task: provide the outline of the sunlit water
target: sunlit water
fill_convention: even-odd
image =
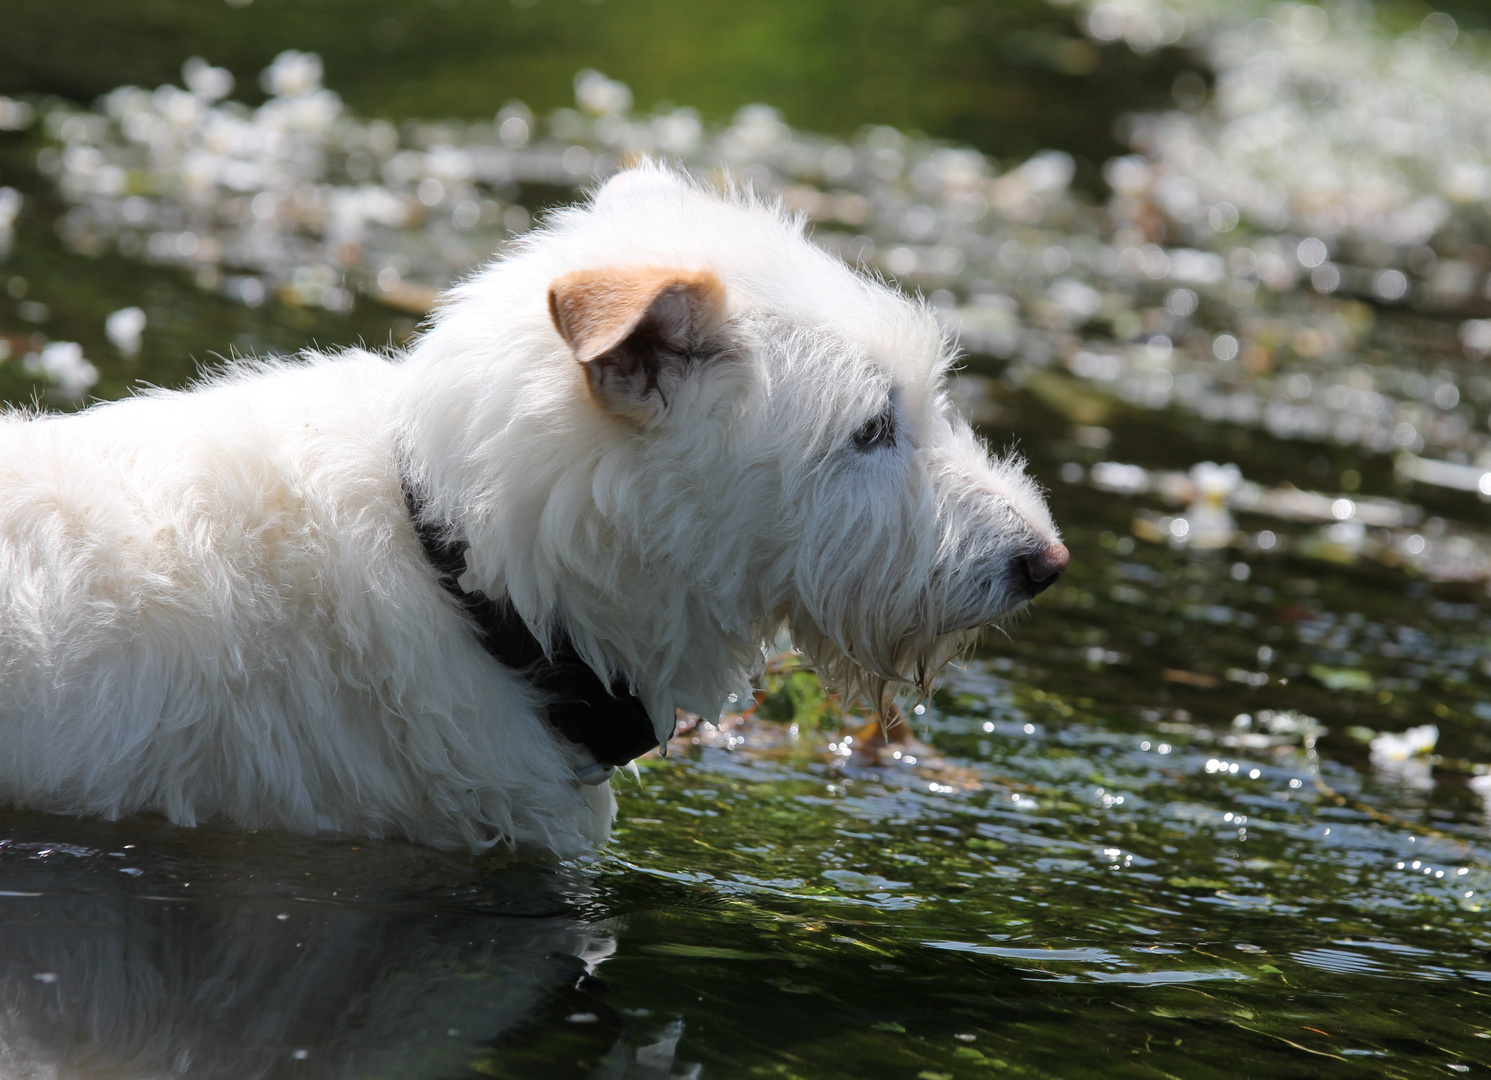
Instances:
[[[594,863],[554,867],[524,852],[476,858],[390,844],[5,814],[0,828],[0,1073],[21,1076],[635,1077],[1320,1076],[1451,1076],[1491,1066],[1491,738],[1487,381],[1486,254],[1477,198],[1481,109],[1447,74],[1480,63],[1440,17],[1388,38],[1345,8],[1248,9],[1230,25],[1203,4],[1077,4],[1088,37],[1145,50],[1184,39],[1224,75],[1217,91],[1178,81],[1175,112],[1132,127],[1135,154],[1105,170],[1113,190],[1098,200],[1069,188],[1072,162],[1054,153],[1005,164],[882,128],[839,140],[795,131],[758,109],[717,130],[683,109],[637,118],[616,83],[582,80],[578,109],[542,120],[515,106],[483,123],[386,129],[333,109],[306,67],[286,61],[269,115],[219,104],[221,77],[195,67],[196,94],[118,95],[92,115],[77,106],[0,109],[0,185],[21,194],[0,205],[11,254],[0,269],[0,390],[60,406],[87,390],[117,396],[136,378],[176,384],[218,354],[407,337],[429,293],[639,147],[739,170],[808,213],[823,243],[927,293],[971,348],[957,397],[995,443],[1018,442],[1046,486],[1074,558],[1068,576],[943,685],[894,744],[768,702],[747,720],[693,730],[619,786],[616,838]],[[1283,109],[1302,132],[1351,121],[1330,164],[1396,161],[1355,107],[1396,78],[1416,91],[1380,107],[1416,116],[1446,160],[1359,214],[1344,190],[1308,199],[1286,169],[1264,191],[1193,150],[1254,110]],[[1351,57],[1396,57],[1398,75],[1382,72]],[[1309,82],[1311,65],[1335,65],[1329,87]],[[197,122],[224,109],[214,145]]]

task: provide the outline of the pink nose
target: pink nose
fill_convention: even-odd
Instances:
[[[1069,565],[1070,557],[1068,549],[1062,543],[1056,542],[1025,557],[1023,563],[1032,590],[1032,595],[1038,594],[1053,585]]]

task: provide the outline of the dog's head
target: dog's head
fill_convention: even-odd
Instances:
[[[473,567],[540,626],[560,620],[593,662],[629,675],[655,713],[676,705],[711,716],[782,624],[840,688],[865,691],[874,704],[896,683],[925,684],[978,630],[1016,609],[1059,577],[1068,559],[1040,492],[1014,457],[993,457],[951,405],[944,384],[953,349],[928,308],[854,271],[804,238],[801,223],[745,193],[711,193],[672,172],[649,166],[616,176],[585,206],[562,211],[511,257],[459,288],[417,355],[478,348],[492,358],[471,422],[471,469],[486,470],[450,510],[472,535]]]

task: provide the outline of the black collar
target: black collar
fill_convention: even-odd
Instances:
[[[474,634],[487,653],[503,666],[516,670],[548,698],[547,721],[567,740],[585,748],[602,765],[621,766],[660,745],[653,724],[641,701],[620,681],[608,688],[580,656],[567,636],[561,636],[548,655],[507,597],[494,601],[481,592],[466,592],[457,579],[465,572],[467,544],[424,517],[425,499],[406,474],[402,474],[401,485],[411,521],[428,561],[437,572],[441,586],[456,600],[471,621]]]

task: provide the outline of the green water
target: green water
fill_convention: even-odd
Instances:
[[[989,436],[1025,449],[1073,553],[1072,571],[1014,628],[946,678],[899,760],[843,747],[841,730],[801,723],[794,737],[781,698],[753,723],[678,741],[670,760],[644,760],[640,782],[620,781],[617,838],[593,865],[555,867],[524,853],[473,858],[388,843],[337,842],[139,821],[108,824],[7,813],[0,818],[0,1074],[102,1076],[963,1078],[1007,1074],[1058,1077],[1445,1076],[1491,1067],[1491,938],[1483,908],[1491,883],[1487,810],[1469,780],[1488,760],[1491,609],[1482,586],[1430,583],[1395,570],[1250,550],[1189,552],[1134,541],[1135,514],[1164,506],[1062,482],[1061,466],[1107,459],[1162,469],[1234,460],[1250,478],[1339,491],[1354,471],[1363,495],[1411,496],[1452,524],[1491,525],[1479,499],[1399,488],[1389,460],[1098,400],[1111,445],[1086,449],[1051,386],[1006,387],[998,362],[973,357]],[[1140,59],[1078,41],[1068,14],[1035,3],[959,8],[912,4],[765,6],[759,12],[683,4],[369,4],[361,8],[258,0],[248,8],[179,3],[11,5],[1,37],[0,92],[43,91],[87,97],[127,81],[156,85],[196,51],[235,69],[241,85],[280,47],[316,48],[327,57],[328,79],[361,113],[488,116],[511,94],[543,107],[567,101],[572,71],[588,63],[629,81],[644,104],[668,97],[721,117],[748,100],[769,99],[805,128],[840,131],[878,120],[974,140],[996,156],[1057,144],[1100,163],[1119,112],[1160,102],[1187,58],[1171,52]],[[272,303],[254,310],[198,290],[177,272],[65,250],[51,229],[60,208],[32,168],[33,136],[0,134],[0,178],[35,201],[0,272],[0,332],[18,353],[34,333],[80,342],[104,371],[97,393],[117,397],[137,379],[176,385],[218,355],[403,338],[415,328],[408,317],[364,302],[348,317]],[[1432,784],[1372,768],[1364,738],[1429,722],[1441,729]],[[103,343],[103,316],[137,302],[150,318],[145,354],[125,361]],[[35,386],[14,362],[0,365],[0,396],[26,402]]]

